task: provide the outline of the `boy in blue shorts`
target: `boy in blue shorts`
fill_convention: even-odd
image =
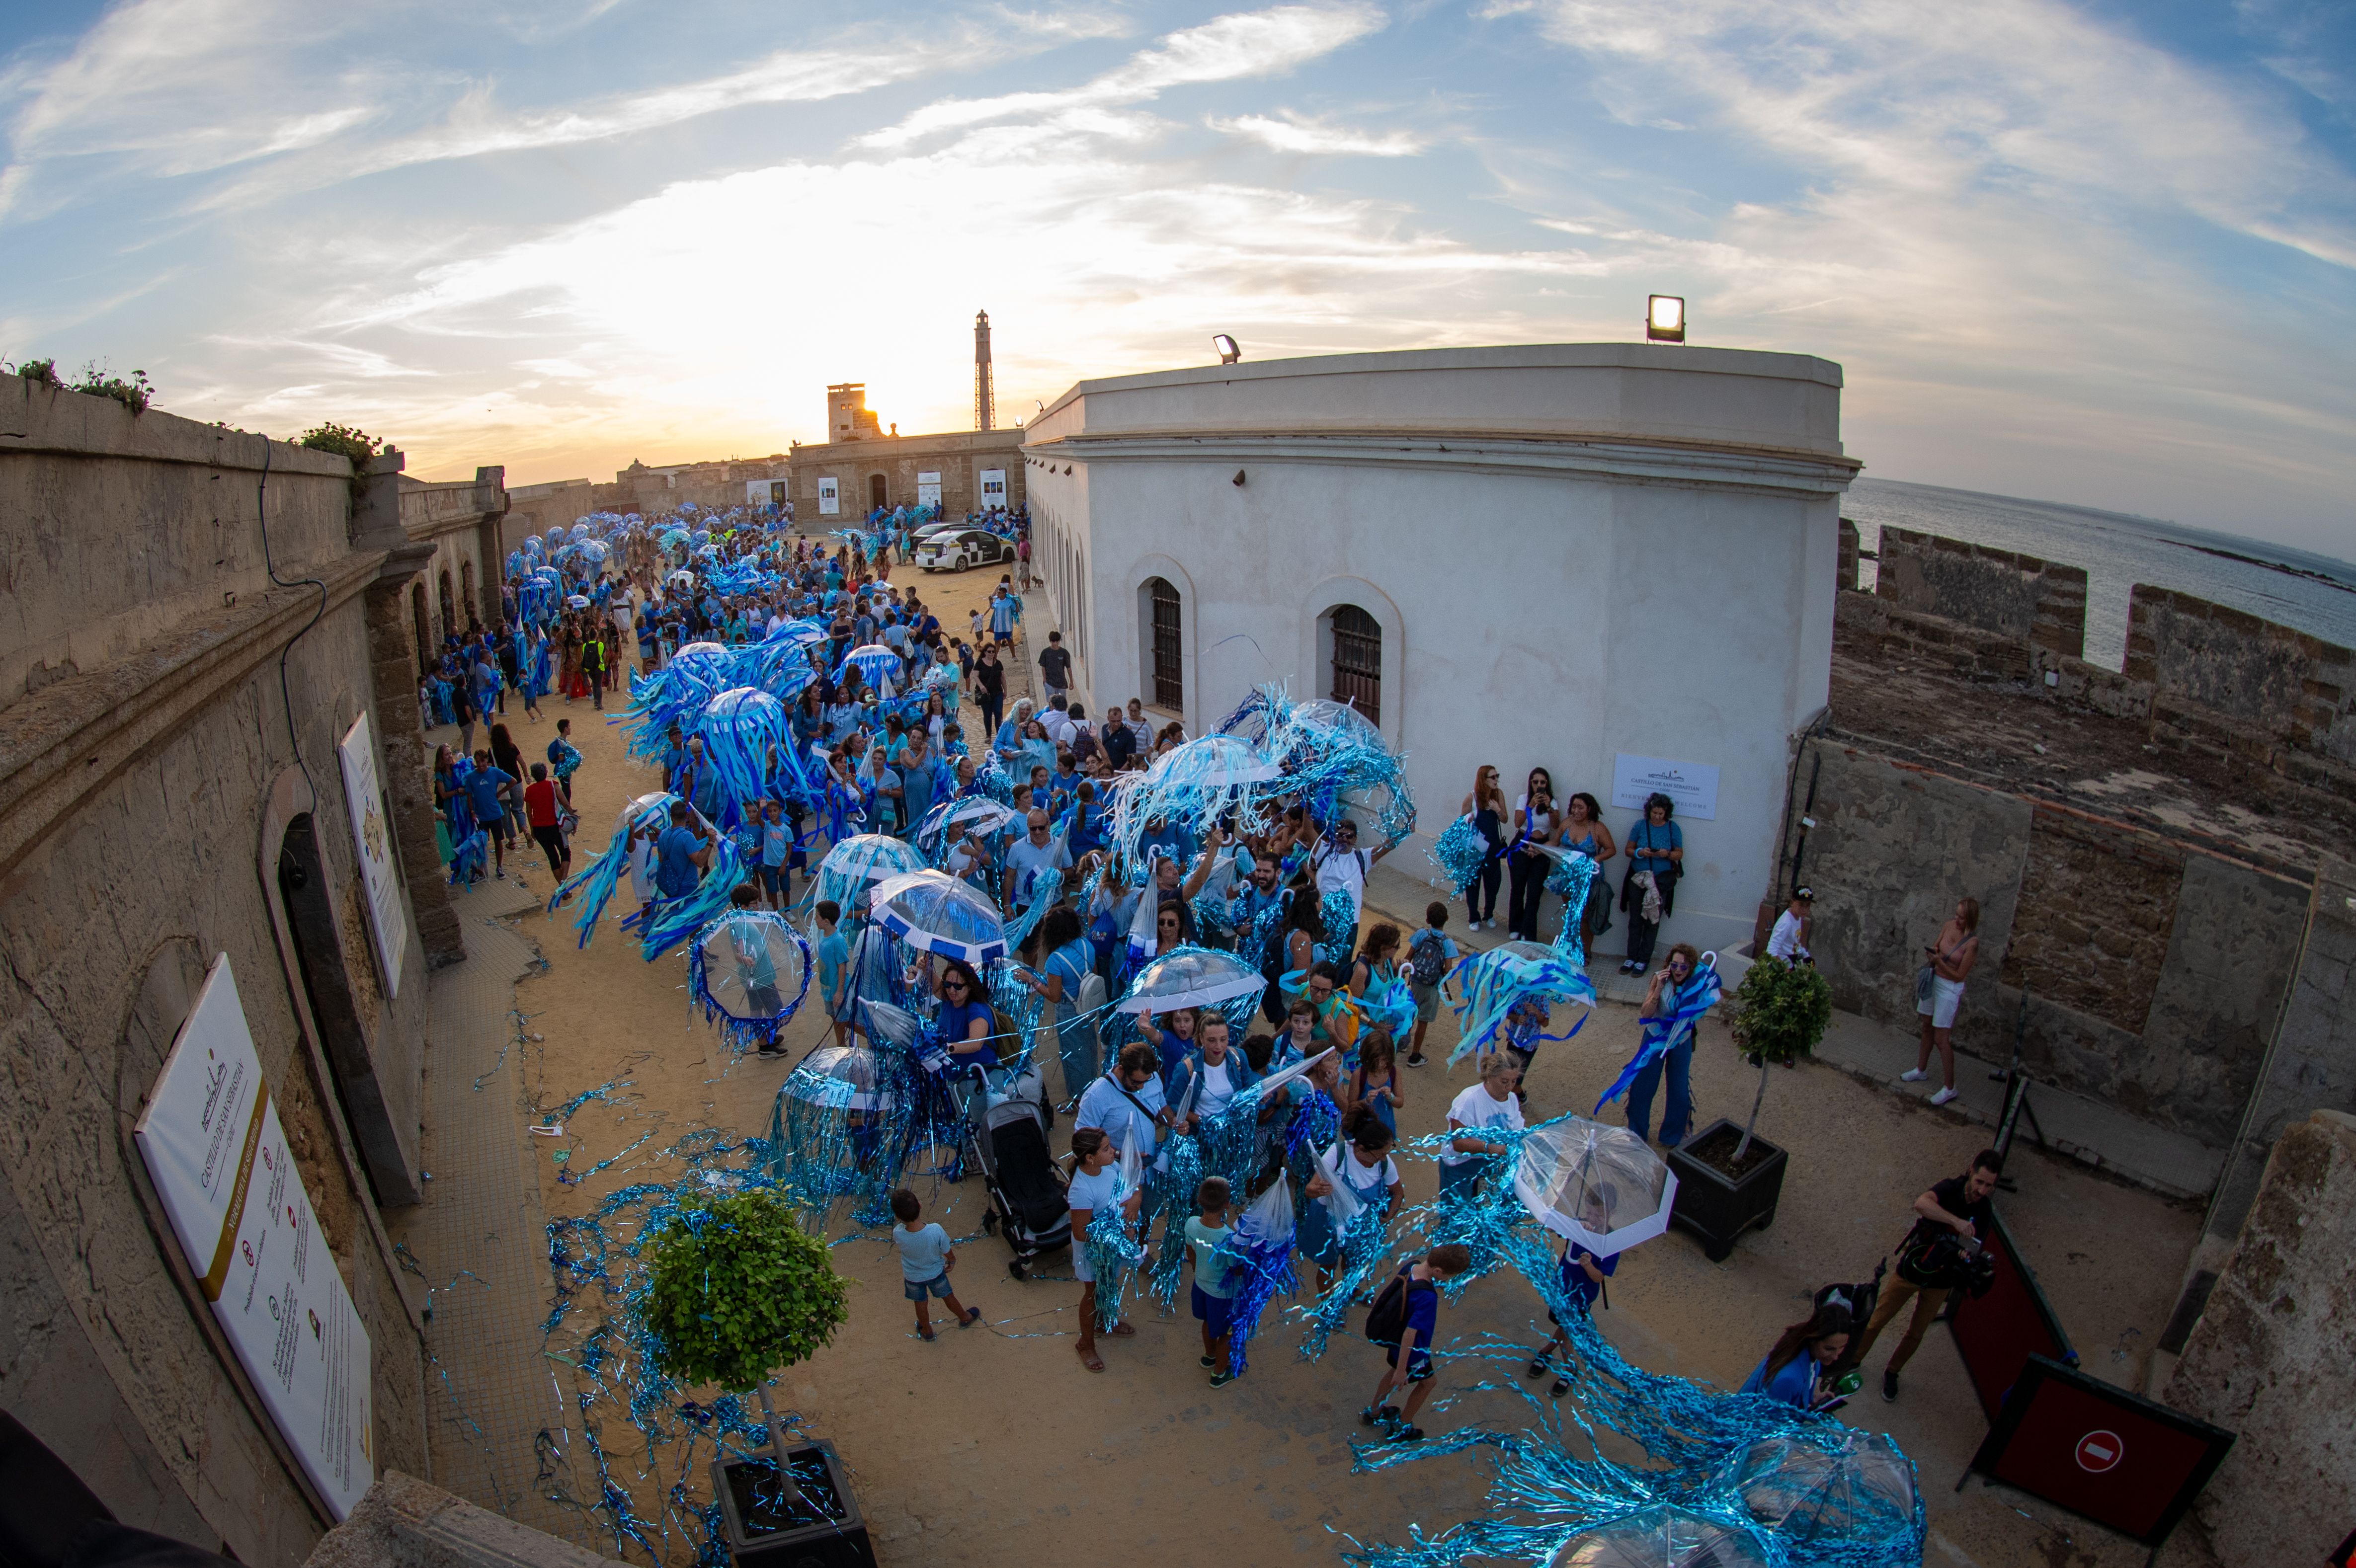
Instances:
[[[1229,1183],[1222,1178],[1211,1177],[1201,1182],[1197,1196],[1198,1215],[1186,1221],[1183,1234],[1194,1262],[1193,1314],[1202,1323],[1204,1350],[1200,1365],[1213,1371],[1209,1386],[1220,1388],[1231,1381],[1229,1341],[1233,1288],[1228,1277],[1233,1260],[1219,1251],[1231,1233],[1228,1208],[1231,1196]]]
[[[943,1297],[955,1323],[962,1329],[980,1318],[980,1309],[961,1304],[948,1283],[948,1270],[953,1267],[957,1255],[945,1231],[937,1222],[918,1225],[922,1206],[913,1192],[902,1187],[892,1193],[889,1203],[897,1223],[892,1234],[904,1271],[904,1295],[913,1303],[919,1337],[927,1341],[935,1339],[927,1307],[928,1297]]]
[[[1369,1309],[1367,1338],[1387,1347],[1388,1368],[1360,1419],[1363,1424],[1382,1426],[1391,1442],[1410,1444],[1425,1436],[1413,1419],[1429,1394],[1433,1370],[1430,1349],[1435,1335],[1440,1283],[1462,1274],[1472,1265],[1469,1249],[1460,1243],[1434,1247],[1425,1257],[1402,1264]],[[1403,1408],[1384,1403],[1394,1389],[1410,1385]]]

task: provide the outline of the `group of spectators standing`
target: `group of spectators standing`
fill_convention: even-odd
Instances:
[[[1472,930],[1494,929],[1500,877],[1508,880],[1506,926],[1512,938],[1537,942],[1547,877],[1556,863],[1540,847],[1576,850],[1599,862],[1599,874],[1590,881],[1580,910],[1564,912],[1565,922],[1576,922],[1585,950],[1592,954],[1594,939],[1611,928],[1615,890],[1606,867],[1617,857],[1628,860],[1617,888],[1617,907],[1630,921],[1622,974],[1643,975],[1650,965],[1661,924],[1674,911],[1676,887],[1683,873],[1685,845],[1671,797],[1656,792],[1621,839],[1604,821],[1600,800],[1585,790],[1559,797],[1548,768],[1533,767],[1510,804],[1494,765],[1482,765],[1459,811],[1483,837],[1491,849],[1466,894],[1468,917]]]

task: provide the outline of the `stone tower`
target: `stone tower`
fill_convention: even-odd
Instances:
[[[977,313],[975,326],[975,413],[977,430],[989,431],[994,429],[994,389],[989,318],[985,310]]]

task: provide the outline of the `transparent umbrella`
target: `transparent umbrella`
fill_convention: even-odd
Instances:
[[[1513,1184],[1516,1198],[1543,1226],[1601,1257],[1612,1255],[1667,1231],[1677,1181],[1659,1155],[1634,1132],[1567,1115],[1530,1131],[1521,1143]]]
[[[1672,1505],[1658,1505],[1597,1525],[1568,1540],[1548,1561],[1547,1568],[1770,1568],[1775,1560],[1755,1534]]]
[[[1266,984],[1264,976],[1231,954],[1196,946],[1183,946],[1148,963],[1115,1010],[1127,1013],[1161,1013],[1183,1008],[1215,1005],[1261,993]]]
[[[739,1022],[764,1024],[788,1019],[808,988],[809,946],[777,912],[739,910],[712,923],[701,938],[694,994],[709,1007]]]
[[[1922,1505],[1912,1466],[1886,1435],[1834,1427],[1826,1432],[1762,1437],[1730,1458],[1713,1480],[1734,1490],[1752,1518],[1787,1542],[1869,1540],[1911,1534]]]
[[[810,1052],[788,1077],[784,1092],[790,1097],[809,1104],[859,1111],[873,1111],[888,1107],[892,1098],[883,1088],[881,1068],[873,1051],[864,1046],[827,1045]]]
[[[1006,955],[1007,948],[1002,923],[995,904],[970,885],[938,869],[926,869],[895,875],[877,882],[870,893],[874,919],[912,947],[978,964]]]
[[[1151,765],[1143,783],[1145,788],[1185,788],[1217,789],[1275,780],[1281,770],[1248,743],[1237,736],[1214,734],[1179,744]]]

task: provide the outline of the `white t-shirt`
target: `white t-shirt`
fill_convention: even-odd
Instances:
[[[1236,1093],[1236,1074],[1232,1060],[1215,1064],[1204,1061],[1200,1084],[1194,1095],[1190,1109],[1206,1120],[1226,1108],[1232,1101]]]
[[[1073,726],[1066,712],[1050,708],[1040,717],[1049,740],[1059,747],[1069,748],[1073,736]]]
[[[1518,1098],[1509,1092],[1502,1102],[1493,1098],[1483,1084],[1476,1083],[1459,1093],[1450,1106],[1449,1119],[1467,1131],[1498,1126],[1520,1131],[1526,1125]],[[1488,1157],[1450,1147],[1440,1155],[1441,1163],[1452,1166]]]
[[[1102,1170],[1092,1173],[1084,1170],[1076,1171],[1068,1184],[1066,1194],[1067,1208],[1090,1211],[1092,1224],[1098,1214],[1117,1208],[1118,1174],[1116,1166],[1108,1163]]]
[[[1786,961],[1809,956],[1808,950],[1798,942],[1802,921],[1787,908],[1778,918],[1771,934],[1767,951],[1769,955]]]
[[[1315,862],[1315,882],[1321,896],[1336,890],[1345,891],[1350,899],[1353,922],[1356,922],[1363,901],[1365,885],[1371,859],[1367,852],[1358,846],[1344,852],[1326,843],[1318,848]]]

